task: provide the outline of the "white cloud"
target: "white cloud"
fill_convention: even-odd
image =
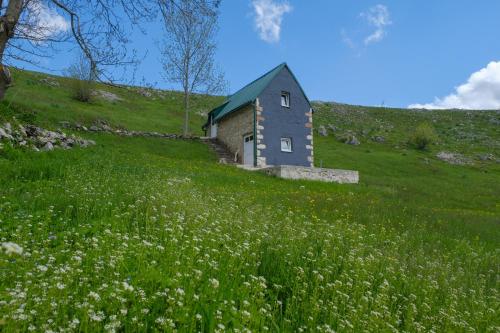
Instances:
[[[255,26],[259,33],[261,39],[269,43],[279,42],[280,38],[281,26],[283,18],[283,15],[291,11],[292,7],[287,2],[277,3],[272,0],[253,0],[252,3],[255,14]]]
[[[364,18],[371,26],[375,27],[375,31],[364,39],[364,44],[367,45],[381,41],[385,37],[386,33],[386,27],[392,24],[390,18],[390,14],[388,8],[383,5],[379,4],[372,7],[366,12],[361,13],[360,16]]]
[[[349,46],[349,48],[354,49],[356,46],[356,44],[347,33],[345,29],[341,29],[341,36],[342,40],[345,44]]]
[[[455,89],[455,92],[443,98],[435,98],[434,103],[420,104],[413,104],[408,107],[411,108],[438,109],[470,109],[474,110],[489,109],[500,109],[500,61],[489,63],[486,67],[474,73],[469,77],[468,81]]]
[[[70,27],[70,23],[62,16],[55,11],[54,9],[50,8],[40,0],[29,1],[28,5],[25,24],[20,26],[21,32],[38,40],[43,40],[55,35],[69,31]]]

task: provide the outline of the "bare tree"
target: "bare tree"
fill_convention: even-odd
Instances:
[[[2,99],[11,81],[10,74],[6,66],[10,65],[12,61],[22,61],[39,65],[38,59],[45,57],[50,57],[52,50],[58,48],[61,44],[72,43],[77,45],[89,62],[92,70],[97,80],[103,82],[115,82],[117,78],[112,74],[117,66],[124,66],[136,64],[138,60],[135,53],[130,51],[126,45],[130,42],[129,31],[123,28],[132,24],[141,29],[141,22],[157,17],[158,5],[168,9],[176,4],[177,0],[26,0],[0,0],[0,99]],[[55,29],[48,14],[56,13],[69,22],[67,29],[61,30]]]
[[[221,1],[197,0],[179,0],[173,7],[166,1],[160,0],[160,7],[165,29],[165,38],[160,46],[164,75],[167,80],[181,85],[184,93],[184,111],[185,115],[183,132],[185,136],[189,135],[189,119],[190,95],[195,92],[208,93],[222,92],[226,85],[223,73],[216,68],[214,59],[216,47],[214,39],[218,28],[218,8]]]

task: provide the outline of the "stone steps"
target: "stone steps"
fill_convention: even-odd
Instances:
[[[229,164],[234,165],[238,164],[234,161],[234,155],[229,151],[225,145],[216,139],[212,138],[202,139],[203,143],[204,142],[215,152],[218,158],[220,164]]]

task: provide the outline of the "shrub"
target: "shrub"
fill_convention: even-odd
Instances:
[[[418,125],[413,133],[410,138],[409,142],[419,150],[423,150],[427,149],[430,144],[434,143],[437,139],[437,135],[434,129],[431,124],[425,123],[421,123],[423,124]]]
[[[90,63],[85,57],[81,55],[75,63],[69,67],[66,71],[67,75],[70,79],[70,84],[69,86],[72,93],[72,97],[77,100],[83,102],[90,102],[94,89],[95,80],[91,68]]]

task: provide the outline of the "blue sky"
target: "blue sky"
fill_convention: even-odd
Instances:
[[[428,107],[500,108],[500,0],[439,0],[392,1],[310,0],[225,0],[222,5],[218,41],[217,61],[225,72],[233,92],[281,62],[287,62],[298,78],[310,99],[342,102],[352,104],[404,107],[413,104]],[[146,36],[135,31],[136,41],[132,46],[148,54],[136,76],[163,88],[177,88],[162,79],[160,74],[159,55],[154,42],[160,37],[160,24],[152,23]],[[67,66],[71,58],[65,53],[55,55],[48,65],[56,72]]]

